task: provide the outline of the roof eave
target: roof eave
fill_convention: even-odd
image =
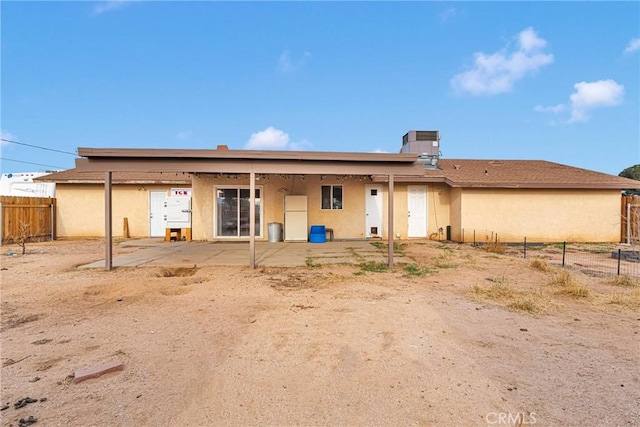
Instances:
[[[417,153],[373,153],[298,151],[252,150],[174,149],[141,149],[125,148],[121,149],[109,148],[94,148],[78,147],[78,153],[80,157],[93,158],[138,158],[175,159],[242,159],[279,160],[334,161],[339,162],[344,161],[353,162],[351,161],[414,163],[417,159]]]

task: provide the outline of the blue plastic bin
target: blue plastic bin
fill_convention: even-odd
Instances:
[[[325,243],[326,241],[326,229],[324,225],[312,225],[310,229],[310,233],[309,240],[312,243]]]

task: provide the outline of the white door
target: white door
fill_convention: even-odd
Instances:
[[[149,191],[149,237],[161,237],[165,236],[166,220],[164,211],[165,207],[165,202],[168,194],[164,191]]]
[[[365,185],[365,208],[366,212],[365,225],[365,237],[369,238],[372,237],[382,237],[383,212],[382,185]]]
[[[422,185],[408,185],[408,237],[427,237],[427,187]]]

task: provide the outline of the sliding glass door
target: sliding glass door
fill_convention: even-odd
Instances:
[[[249,227],[250,221],[250,188],[234,187],[220,188],[216,189],[216,237],[249,237],[250,233]],[[256,237],[261,237],[262,228],[261,223],[261,189],[255,188],[255,233]]]

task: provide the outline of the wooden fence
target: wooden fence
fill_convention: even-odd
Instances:
[[[55,239],[56,233],[55,227],[56,221],[56,198],[21,197],[7,196],[0,196],[0,232],[2,244],[11,243],[15,243],[23,238],[27,241],[36,241],[51,240]]]
[[[621,215],[622,219],[621,224],[621,242],[635,244],[640,244],[640,196],[637,195],[633,196],[622,196],[621,211]]]

